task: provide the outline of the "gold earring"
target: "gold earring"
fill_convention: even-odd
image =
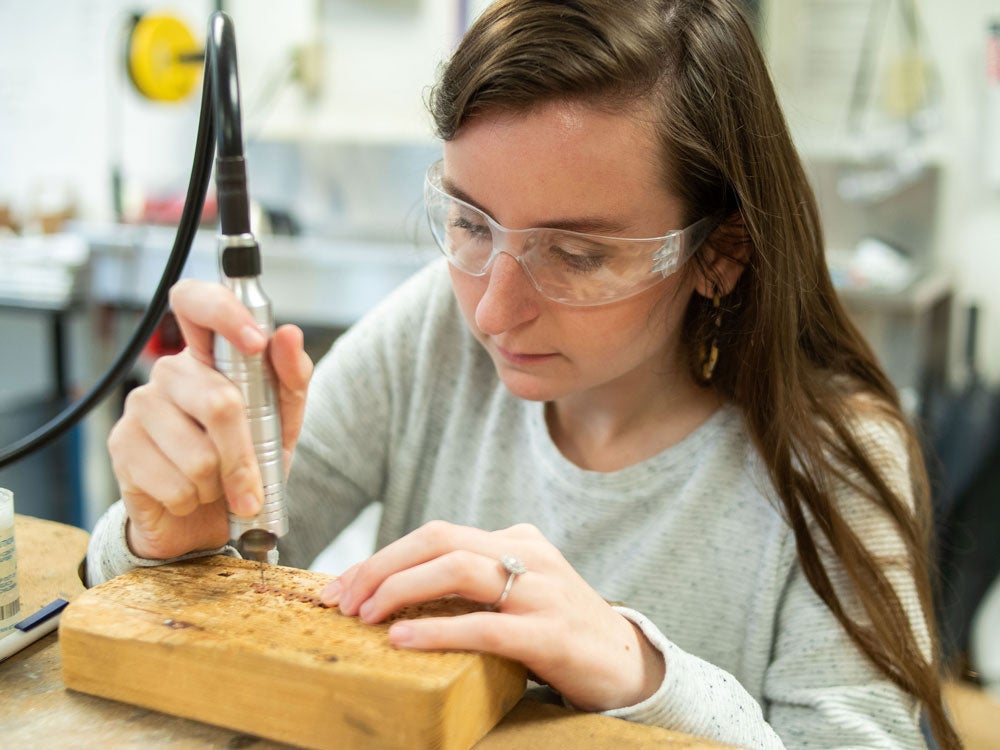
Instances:
[[[699,347],[699,354],[702,365],[701,375],[704,382],[709,382],[713,375],[718,359],[719,352],[718,345],[718,339],[722,322],[721,299],[718,287],[716,286],[713,293],[712,305],[715,312],[714,331],[707,353],[703,342]]]

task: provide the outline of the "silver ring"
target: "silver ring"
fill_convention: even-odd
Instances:
[[[504,555],[499,562],[508,575],[504,588],[500,596],[492,606],[492,609],[497,610],[504,603],[508,596],[512,587],[515,578],[519,575],[528,572],[526,566],[517,558],[511,555]]]

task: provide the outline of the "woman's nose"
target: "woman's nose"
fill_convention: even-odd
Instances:
[[[487,275],[487,286],[476,308],[476,324],[481,331],[488,335],[496,335],[512,329],[538,316],[540,297],[531,280],[516,258],[506,251],[500,251],[495,257]]]

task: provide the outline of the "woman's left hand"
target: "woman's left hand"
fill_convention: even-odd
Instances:
[[[494,611],[395,622],[388,631],[393,646],[423,650],[462,650],[488,652],[519,661],[580,710],[599,711],[633,705],[653,694],[666,673],[663,656],[630,621],[623,617],[593,590],[537,528],[523,523],[494,533],[435,520],[389,545],[324,588],[321,597],[329,605],[339,604],[342,614],[360,616],[363,621],[376,624],[404,606],[455,594],[487,605],[498,602],[509,576],[499,560],[511,555],[524,564],[526,572],[515,577],[508,595]]]

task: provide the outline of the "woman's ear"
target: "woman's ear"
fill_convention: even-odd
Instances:
[[[716,293],[724,297],[732,291],[745,267],[749,264],[753,250],[743,217],[741,212],[737,210],[728,215],[724,221],[713,231],[702,247],[702,261],[699,265],[698,276],[695,288],[698,293],[707,298],[713,297]]]

